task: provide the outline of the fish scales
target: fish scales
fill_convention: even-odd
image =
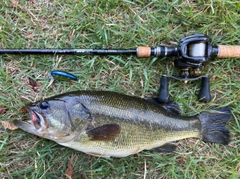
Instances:
[[[108,92],[104,92],[104,97],[101,93],[87,92],[83,95],[82,93],[76,93],[74,97],[78,98],[81,103],[88,107],[88,108],[93,114],[97,113],[108,116],[129,120],[129,122],[140,121],[146,122],[146,124],[154,124],[152,123],[161,124],[162,122],[162,127],[167,127],[172,128],[176,127],[176,129],[185,128],[187,124],[191,128],[189,121],[192,119],[196,119],[196,117],[189,118],[185,117],[185,120],[178,120],[178,116],[169,116],[165,110],[159,106],[160,107],[156,107],[156,105],[146,100],[140,98],[129,96],[122,95],[117,93]],[[199,126],[200,124],[199,120],[198,122]]]

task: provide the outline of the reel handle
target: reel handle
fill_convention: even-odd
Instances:
[[[198,97],[199,101],[202,102],[207,103],[211,101],[210,86],[210,77],[209,79],[208,75],[204,75],[190,78],[185,78],[177,77],[169,75],[162,75],[160,82],[159,94],[158,95],[157,99],[159,103],[163,104],[171,102],[170,101],[170,97],[168,89],[168,78],[171,78],[179,81],[183,81],[187,82],[188,81],[192,81],[200,79],[202,79],[202,82],[200,91]]]
[[[218,52],[219,50],[217,57],[220,58],[240,58],[240,46],[234,46],[222,45],[218,45]]]

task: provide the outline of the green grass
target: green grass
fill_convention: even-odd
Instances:
[[[0,48],[134,48],[141,45],[157,46],[164,45],[174,46],[181,38],[194,33],[203,33],[212,38],[213,44],[219,44],[240,45],[240,5],[239,1],[222,0],[204,1],[150,1],[144,0],[130,1],[126,0],[78,1],[63,0],[55,1],[18,1],[4,0],[0,5]],[[197,95],[201,83],[197,81],[186,84],[171,80],[169,86],[170,93],[174,101],[178,102],[185,115],[191,115],[215,107],[231,105],[233,117],[228,126],[232,137],[232,142],[227,146],[208,144],[196,139],[187,139],[178,142],[177,153],[167,154],[145,151],[135,155],[120,159],[114,158],[107,159],[94,157],[60,146],[51,141],[39,138],[20,130],[12,131],[6,130],[0,125],[0,178],[66,178],[64,174],[69,160],[73,162],[74,170],[74,178],[215,178],[240,178],[240,172],[240,124],[239,120],[240,116],[240,59],[214,59],[207,66],[206,71],[211,77],[211,92],[213,99],[210,103],[204,104],[197,101]],[[0,103],[8,108],[6,113],[0,115],[0,120],[11,121],[18,119],[27,118],[18,111],[24,104],[63,92],[73,90],[108,90],[121,92],[131,95],[151,97],[157,95],[160,76],[166,73],[175,74],[179,71],[173,67],[173,59],[169,58],[159,59],[155,58],[141,59],[134,56],[50,56],[46,55],[26,56],[2,55],[0,59]],[[49,86],[48,73],[54,69],[65,70],[74,74],[79,78],[79,82],[55,82]],[[35,79],[40,85],[39,92],[34,92],[28,84],[28,77]]]

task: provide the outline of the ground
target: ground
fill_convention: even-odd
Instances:
[[[31,0],[27,1],[11,0],[3,0],[0,6],[0,48],[135,48],[139,46],[146,45],[155,47],[161,45],[176,46],[181,38],[197,33],[203,33],[211,37],[213,45],[221,44],[226,45],[240,45],[240,5],[239,1],[218,0],[206,1],[157,1],[137,0],[133,1],[123,0],[81,1],[61,0],[57,1],[47,0]],[[205,143],[198,139],[189,139],[178,141],[177,153],[159,153],[152,151],[143,151],[138,154],[124,158],[112,158],[108,159],[93,157],[61,146],[51,141],[34,136],[20,130],[11,131],[0,126],[0,178],[67,178],[66,171],[70,172],[69,178],[224,178],[240,178],[240,156],[239,152],[240,132],[240,100],[240,59],[212,59],[207,65],[203,73],[207,73],[211,78],[211,89],[212,101],[208,103],[201,103],[196,99],[200,88],[200,81],[195,81],[185,84],[178,81],[170,80],[169,87],[171,99],[180,105],[184,115],[192,115],[209,109],[229,105],[232,110],[232,117],[228,127],[230,131],[232,140],[228,146]],[[174,67],[173,58],[166,58],[160,59],[153,57],[145,59],[134,56],[95,56],[87,55],[83,56],[39,55],[0,55],[0,105],[7,110],[1,110],[0,121],[12,121],[16,119],[30,118],[20,112],[21,107],[30,102],[67,91],[76,90],[106,90],[122,92],[129,95],[134,95],[142,97],[156,97],[159,87],[159,79],[162,74],[177,74],[179,70]],[[76,82],[51,82],[47,75],[54,69],[67,71],[76,75],[80,79]],[[38,86],[34,88],[29,84],[29,77],[37,82]]]

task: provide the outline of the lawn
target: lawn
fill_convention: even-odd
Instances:
[[[2,0],[0,7],[0,48],[133,48],[144,45],[155,47],[161,45],[176,46],[181,38],[197,33],[203,33],[212,38],[212,44],[233,45],[240,45],[240,2],[236,0],[186,1],[110,0],[78,0],[57,0],[31,0],[27,1],[13,0]],[[193,115],[209,109],[229,105],[232,109],[232,117],[228,127],[230,131],[232,140],[228,146],[205,143],[198,139],[188,139],[177,142],[178,146],[176,153],[158,153],[154,151],[146,151],[124,158],[112,158],[108,159],[95,157],[63,147],[51,141],[37,137],[20,130],[5,130],[0,122],[0,178],[68,178],[65,174],[67,170],[73,170],[72,178],[214,178],[240,178],[240,99],[240,59],[212,59],[203,72],[211,76],[211,88],[212,102],[203,104],[196,99],[200,88],[200,81],[194,81],[186,84],[170,79],[169,88],[171,99],[180,105],[184,115]],[[21,107],[28,103],[64,92],[74,90],[109,90],[142,97],[156,97],[159,87],[159,80],[162,74],[177,74],[179,70],[174,67],[173,58],[138,58],[134,56],[50,55],[0,55],[0,105],[5,106],[7,110],[0,115],[0,121],[12,121],[16,119],[30,118],[20,112]],[[77,82],[51,81],[47,75],[54,69],[70,72],[77,76],[79,80]],[[29,78],[35,79],[39,86],[34,91],[29,84]]]

